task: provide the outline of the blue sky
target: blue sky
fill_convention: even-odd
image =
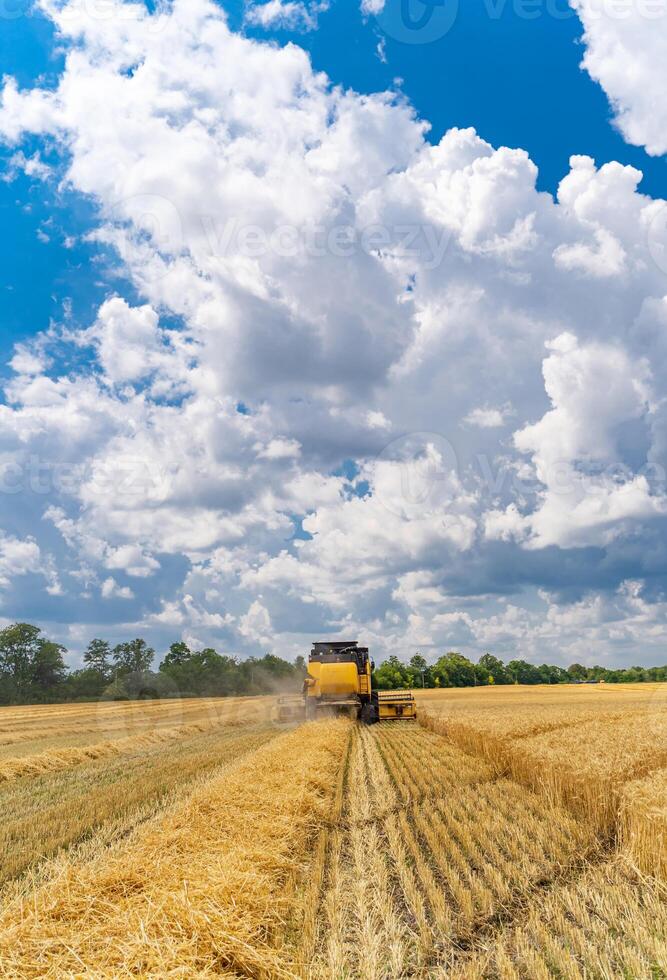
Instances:
[[[451,646],[531,659],[663,663],[667,588],[664,385],[667,275],[665,144],[662,31],[632,3],[625,20],[584,0],[527,6],[519,1],[436,5],[428,29],[449,28],[429,43],[405,43],[397,1],[274,0],[224,9],[202,0],[173,0],[160,16],[111,0],[99,17],[91,4],[48,5],[5,22],[0,43],[5,89],[0,107],[3,236],[0,349],[5,402],[0,420],[0,521],[0,615],[34,618],[71,648],[73,663],[93,631],[118,639],[142,631],[159,647],[177,637],[238,653],[301,652],[315,634],[359,633],[382,655]]]

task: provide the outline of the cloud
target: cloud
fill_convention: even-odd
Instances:
[[[161,360],[162,334],[158,326],[158,314],[148,305],[132,308],[123,299],[116,297],[103,303],[98,312],[97,322],[87,331],[80,341],[94,344],[98,350],[98,359],[106,377],[112,385],[140,381],[159,368]]]
[[[318,2],[304,3],[299,0],[270,0],[264,3],[252,3],[247,6],[244,17],[245,23],[267,29],[273,29],[278,28],[295,31],[310,31],[318,29],[318,15],[329,9],[329,3],[325,0]]]
[[[464,424],[481,428],[497,428],[503,426],[506,421],[506,417],[511,414],[511,408],[493,408],[477,407],[468,413],[463,420]]]
[[[158,561],[149,554],[144,553],[141,548],[135,545],[124,545],[117,548],[108,549],[105,561],[106,568],[123,570],[127,575],[142,578],[151,576],[160,566]]]
[[[21,93],[15,80],[9,77],[4,79],[4,84],[0,101],[0,127],[9,145],[17,143],[26,129],[36,133],[45,133],[51,131],[54,121],[54,102],[49,93],[38,89]],[[21,158],[15,154],[13,158],[16,162]]]
[[[43,162],[38,153],[35,153],[29,157],[23,152],[19,152],[12,155],[8,162],[7,169],[0,179],[6,182],[12,181],[16,176],[19,171],[21,171],[30,177],[36,177],[46,181],[52,174],[51,168]]]
[[[301,452],[300,444],[295,440],[273,438],[266,446],[262,446],[261,443],[256,444],[257,454],[259,459],[276,460],[298,458]]]
[[[108,577],[101,583],[101,594],[104,599],[109,599],[116,598],[128,600],[134,598],[134,594],[129,587],[123,587],[119,586],[113,577]]]
[[[664,92],[667,87],[667,4],[662,0],[633,0],[627,3],[599,2],[595,0],[570,0],[583,24],[586,49],[582,65],[604,89],[611,103],[617,124],[627,142],[644,146],[650,155],[661,155],[667,152],[667,102],[654,96],[656,92]]]
[[[19,343],[14,346],[14,353],[9,364],[13,371],[23,375],[30,376],[40,375],[48,366],[48,361],[40,350],[32,349],[27,345]]]
[[[255,643],[272,646],[274,641],[272,634],[272,626],[270,616],[268,611],[259,600],[254,600],[250,606],[246,614],[240,618],[239,626],[239,630],[243,636]]]
[[[29,573],[40,573],[43,568],[43,560],[39,546],[35,540],[29,538],[23,539],[3,534],[0,538],[0,587],[7,587],[14,576],[23,576]]]
[[[451,129],[437,144],[427,142],[428,126],[398,92],[362,95],[332,84],[297,46],[262,43],[231,31],[221,8],[204,0],[177,0],[152,14],[135,4],[110,4],[108,19],[91,18],[76,5],[46,5],[66,57],[56,86],[26,90],[7,79],[0,114],[0,134],[20,154],[46,141],[63,185],[96,208],[95,240],[114,253],[113,283],[91,321],[52,329],[16,348],[0,414],[0,507],[6,540],[33,543],[31,572],[40,553],[54,556],[45,582],[61,620],[80,615],[82,588],[91,620],[138,626],[164,641],[175,632],[235,653],[299,651],[318,633],[360,632],[382,653],[457,642],[478,653],[492,643],[543,655],[580,647],[570,622],[592,610],[586,636],[619,652],[658,611],[667,579],[664,533],[667,430],[665,411],[667,278],[651,235],[664,204],[638,193],[638,170],[574,156],[555,199],[536,190],[536,167],[524,150],[490,146],[472,129]],[[614,634],[592,621],[599,608],[617,616]],[[642,615],[619,589],[638,581]],[[125,617],[109,601],[97,616],[99,599],[127,599]],[[132,590],[110,573],[132,576]]]
[[[513,439],[519,451],[531,454],[536,479],[545,489],[540,494],[539,506],[523,518],[512,504],[504,513],[492,512],[486,517],[486,534],[491,538],[505,539],[513,535],[524,538],[530,547],[543,547],[554,544],[566,547],[602,544],[623,533],[626,521],[654,518],[667,512],[667,498],[662,494],[653,494],[646,475],[633,473],[624,463],[620,426],[630,423],[647,424],[652,396],[649,366],[643,359],[632,360],[622,348],[600,343],[581,346],[572,334],[566,332],[547,344],[551,352],[543,364],[545,387],[553,406],[541,420],[518,431]]]

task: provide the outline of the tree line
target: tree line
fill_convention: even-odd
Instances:
[[[575,663],[566,668],[547,664],[535,665],[523,660],[511,660],[506,664],[496,656],[486,653],[475,663],[458,652],[450,651],[437,659],[434,664],[429,665],[423,656],[415,654],[406,664],[394,655],[384,662],[376,669],[374,676],[376,688],[382,689],[459,687],[518,684],[557,684],[602,681],[612,683],[631,683],[667,680],[667,666],[645,668],[640,666],[616,669],[599,666],[588,667]]]
[[[210,647],[194,652],[183,642],[172,643],[157,670],[152,669],[157,652],[140,637],[112,646],[104,639],[91,639],[83,654],[84,667],[70,671],[65,663],[66,648],[47,639],[38,627],[24,623],[17,623],[0,630],[0,704],[96,700],[102,698],[113,700],[142,698],[256,695],[300,689],[306,671],[305,658],[299,657],[292,663],[270,654],[263,657],[243,660],[220,654]]]
[[[299,691],[306,672],[306,661],[302,655],[290,662],[271,654],[243,660],[219,653],[210,647],[194,652],[182,641],[172,643],[155,671],[156,652],[141,637],[111,646],[105,639],[93,638],[84,651],[82,669],[70,670],[65,663],[66,648],[48,639],[38,627],[24,623],[16,623],[0,630],[0,704],[10,704],[108,699],[160,698],[183,696],[234,696]],[[475,663],[458,652],[449,651],[431,665],[417,653],[406,664],[394,655],[375,668],[373,684],[379,689],[458,687],[498,684],[554,684],[602,680],[612,683],[655,681],[667,681],[667,667],[613,669],[575,664],[565,668],[545,664],[537,666],[521,660],[512,660],[506,664],[487,652]]]

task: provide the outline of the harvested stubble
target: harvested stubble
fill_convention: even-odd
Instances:
[[[43,706],[35,705],[19,708],[0,708],[0,738],[17,733],[33,734],[37,732],[54,733],[64,731],[87,730],[99,730],[107,723],[114,725],[121,723],[132,725],[138,721],[141,726],[148,720],[156,720],[162,717],[181,717],[184,712],[194,710],[201,711],[203,706],[195,700],[173,699],[160,701],[147,700],[124,702],[94,702],[72,705]]]
[[[214,709],[226,711],[229,704],[235,702],[261,702],[268,699],[263,697],[241,696],[237,697],[212,697],[168,698],[159,700],[119,701],[107,701],[83,702],[49,705],[26,705],[0,708],[0,730],[7,723],[16,724],[20,722],[33,725],[37,722],[60,722],[63,718],[78,719],[85,717],[95,717],[100,711],[110,715],[130,714],[142,716],[149,712],[154,714],[171,713],[191,708],[199,710],[208,705]]]
[[[326,721],[303,726],[277,738],[245,761],[197,789],[188,799],[140,829],[125,845],[84,865],[63,862],[61,874],[27,897],[18,896],[0,915],[0,962],[4,975],[18,977],[163,977],[250,976],[276,979],[293,975],[283,943],[290,891],[283,888],[299,863],[307,861],[317,824],[326,817],[350,729],[348,722]]]
[[[0,784],[24,777],[65,770],[95,760],[133,754],[161,743],[184,740],[209,730],[222,727],[222,723],[198,723],[175,728],[158,728],[153,731],[114,740],[108,740],[78,747],[71,747],[51,749],[39,754],[6,759],[0,763]]]
[[[416,853],[427,854],[445,890],[458,938],[470,941],[478,929],[524,899],[541,883],[554,879],[565,869],[578,864],[596,851],[596,841],[590,830],[558,808],[551,809],[527,790],[506,779],[471,787],[462,787],[457,793],[436,801],[433,807],[418,806],[407,813],[417,838]]]
[[[647,688],[623,696],[579,689],[550,690],[542,711],[542,691],[519,689],[483,700],[477,691],[456,692],[437,725],[457,720],[461,746],[473,731],[495,746],[484,760],[419,725],[396,723],[368,728],[332,721],[303,726],[204,784],[200,773],[277,734],[269,725],[216,731],[142,746],[144,732],[216,723],[230,701],[201,709],[202,702],[104,706],[104,731],[133,734],[140,752],[0,785],[0,808],[8,820],[0,828],[0,852],[7,874],[92,834],[89,844],[37,865],[34,873],[5,885],[0,931],[0,977],[253,977],[361,980],[446,976],[511,980],[554,977],[565,980],[667,980],[664,943],[665,915],[658,886],[616,866],[581,872],[586,857],[600,858],[591,820],[580,820],[551,803],[562,791],[538,794],[498,774],[504,768],[538,789],[550,788],[537,768],[576,769],[582,756],[572,758],[580,726],[586,730],[582,751],[598,765],[605,759],[619,775],[613,786],[635,818],[631,855],[639,867],[657,814],[650,795],[665,791],[664,783],[623,784],[622,758],[659,747],[654,716],[644,703],[643,715],[650,718],[649,744],[631,733]],[[69,729],[97,728],[96,708],[80,706],[66,712]],[[599,747],[589,748],[593,730],[580,720],[595,702]],[[613,730],[625,740],[615,756],[608,751],[601,734]],[[41,731],[60,729],[51,709],[41,715]],[[182,781],[198,783],[191,800],[184,799]],[[511,760],[537,758],[525,773]],[[569,751],[545,751],[566,741]],[[26,732],[31,709],[21,709]],[[168,811],[158,801],[171,792]],[[430,702],[421,718],[437,713]]]
[[[20,709],[20,714],[15,713],[18,709],[0,708],[0,747],[27,742],[36,744],[40,748],[76,746],[89,742],[141,735],[166,727],[177,727],[198,723],[210,725],[218,723],[258,723],[270,720],[274,699],[270,697],[256,698],[170,699],[162,701],[149,701],[113,703],[103,702],[72,706],[68,705],[50,706],[48,715],[36,705]],[[21,748],[22,755],[31,748]]]
[[[258,748],[277,734],[275,726],[263,725],[219,730],[182,741],[153,746],[133,756],[101,760],[66,771],[49,774],[0,786],[0,810],[3,816],[0,826],[0,882],[22,873],[64,848],[118,821],[128,826],[147,817],[170,795],[185,788],[203,775]]]
[[[315,950],[303,973],[307,976],[322,978],[360,976],[368,979],[405,976],[415,955],[414,932],[397,900],[391,859],[379,822],[374,819],[378,790],[382,793],[384,808],[396,805],[395,791],[388,778],[374,741],[366,730],[354,727],[341,820],[332,832],[329,848],[324,857],[323,890],[310,944]]]
[[[620,823],[621,843],[628,857],[641,871],[667,879],[667,769],[662,769],[652,775],[641,780],[628,783],[623,788],[620,813]]]
[[[663,980],[667,975],[667,906],[664,888],[655,879],[641,878],[619,863],[610,863],[600,867],[588,869],[572,882],[554,887],[529,906],[519,922],[480,943],[481,949],[469,957],[459,958],[456,966],[434,975],[447,980],[616,980]]]
[[[492,772],[487,764],[464,753],[457,747],[413,724],[397,725],[386,724],[379,728],[377,746],[395,783],[396,790],[403,801],[407,802],[431,796],[442,796],[449,786],[478,782],[491,778]]]
[[[325,888],[318,920],[316,951],[306,975],[315,978],[357,978],[375,980],[426,975],[439,964],[452,961],[459,943],[470,944],[479,928],[491,925],[496,918],[509,916],[545,881],[553,880],[596,847],[592,833],[563,811],[551,808],[531,792],[508,781],[494,781],[488,766],[421,728],[401,724],[354,730],[342,820],[324,872]]]

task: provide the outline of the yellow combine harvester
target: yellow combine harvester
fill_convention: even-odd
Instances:
[[[287,722],[305,718],[311,720],[328,713],[338,713],[347,714],[367,724],[385,720],[416,718],[416,703],[411,691],[372,691],[371,676],[373,665],[370,659],[368,648],[359,646],[357,641],[338,641],[334,642],[315,642],[309,656],[308,673],[304,683],[303,697],[282,697],[278,703],[278,720]]]

